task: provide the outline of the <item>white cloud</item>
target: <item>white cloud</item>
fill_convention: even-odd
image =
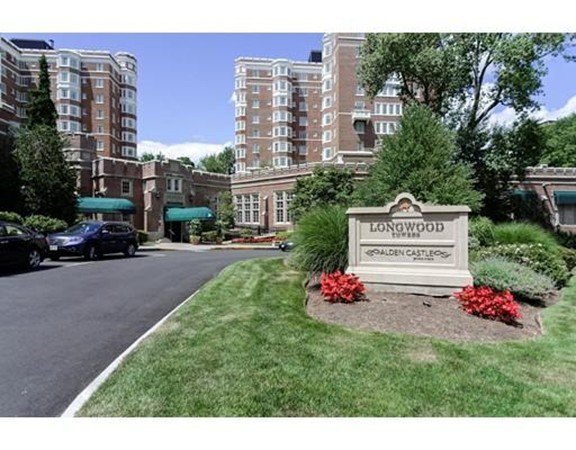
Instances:
[[[175,159],[182,156],[188,156],[193,162],[198,163],[200,159],[211,154],[219,153],[223,150],[225,146],[232,146],[232,142],[228,142],[221,144],[216,144],[193,142],[187,142],[169,145],[153,141],[140,141],[137,147],[138,155],[142,155],[144,153],[149,153],[156,154],[161,152],[164,155],[169,159]]]
[[[576,113],[576,95],[568,99],[566,103],[561,107],[555,110],[550,110],[545,107],[543,107],[531,114],[531,117],[543,121],[555,120]],[[492,114],[489,119],[491,124],[496,124],[509,125],[515,120],[516,114],[512,108],[505,108],[504,110]]]

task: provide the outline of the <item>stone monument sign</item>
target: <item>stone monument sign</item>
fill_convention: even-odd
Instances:
[[[447,206],[420,204],[410,193],[402,193],[392,202],[383,207],[369,207],[351,208],[347,211],[349,226],[349,265],[347,272],[356,274],[367,286],[378,291],[389,291],[438,295],[449,295],[472,283],[472,277],[468,269],[468,214],[470,210],[468,206]]]

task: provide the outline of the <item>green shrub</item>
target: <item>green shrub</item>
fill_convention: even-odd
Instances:
[[[62,220],[49,217],[41,215],[32,215],[25,218],[23,222],[23,225],[36,231],[45,234],[49,234],[59,232],[64,230],[69,227],[66,222]]]
[[[575,250],[571,248],[560,247],[559,252],[560,255],[564,261],[566,265],[568,270],[571,272],[576,266],[576,250]]]
[[[531,223],[517,222],[519,223],[505,223],[494,226],[494,244],[540,244],[550,251],[556,251],[560,246],[552,234],[539,226]]]
[[[469,224],[469,247],[472,248],[485,247],[493,245],[494,241],[494,224],[489,218],[480,216],[470,219]]]
[[[470,264],[470,270],[473,276],[475,286],[488,286],[495,290],[501,291],[508,290],[518,299],[530,302],[545,303],[550,294],[554,292],[555,288],[554,283],[549,276],[538,273],[526,266],[500,257],[491,257]]]
[[[202,242],[210,243],[214,243],[219,236],[219,232],[216,230],[212,230],[214,231],[209,231],[201,233]]]
[[[554,235],[557,241],[561,246],[566,247],[572,249],[576,249],[576,234],[559,230],[554,231]]]
[[[249,229],[242,229],[240,233],[240,237],[245,238],[249,237],[253,237],[254,235],[254,234],[253,230]]]
[[[18,224],[22,224],[23,220],[22,216],[17,213],[13,212],[5,211],[0,211],[0,220],[8,222],[10,222]]]
[[[146,232],[142,230],[137,230],[137,237],[139,245],[141,245],[145,243],[149,240],[149,234]]]
[[[201,236],[202,232],[202,223],[199,219],[195,219],[191,221],[190,220],[188,227],[190,236]]]
[[[510,245],[499,245],[480,249],[472,253],[472,261],[483,260],[492,257],[499,256],[504,258],[521,264],[537,272],[548,276],[560,287],[565,285],[570,278],[570,274],[564,261],[558,251],[550,251],[541,244],[515,244]]]
[[[278,231],[280,232],[276,232],[275,238],[278,240],[282,241],[287,240],[293,235],[293,232],[291,231]]]
[[[324,207],[311,210],[302,216],[298,222],[292,238],[295,244],[291,259],[291,263],[298,269],[310,272],[320,272],[331,273],[338,270],[343,271],[347,268],[348,260],[348,220],[346,214],[346,208],[338,205],[329,205]]]

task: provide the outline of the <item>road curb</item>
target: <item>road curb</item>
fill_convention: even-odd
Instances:
[[[185,304],[193,298],[199,292],[200,288],[174,308],[134,342],[94,379],[72,402],[65,410],[60,417],[67,417],[65,418],[75,417],[75,415],[89,399],[93,394],[119,366],[126,357],[135,350],[140,343],[159,328],[164,322]]]

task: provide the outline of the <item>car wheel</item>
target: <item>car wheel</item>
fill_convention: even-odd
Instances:
[[[136,251],[136,247],[133,243],[129,243],[124,251],[124,255],[127,257],[131,257],[135,255]]]
[[[93,245],[88,245],[85,250],[84,253],[84,259],[91,261],[96,260],[98,257],[98,253],[96,247]]]
[[[36,249],[31,249],[29,252],[27,265],[29,269],[34,269],[38,268],[42,260],[42,258],[40,252]]]

